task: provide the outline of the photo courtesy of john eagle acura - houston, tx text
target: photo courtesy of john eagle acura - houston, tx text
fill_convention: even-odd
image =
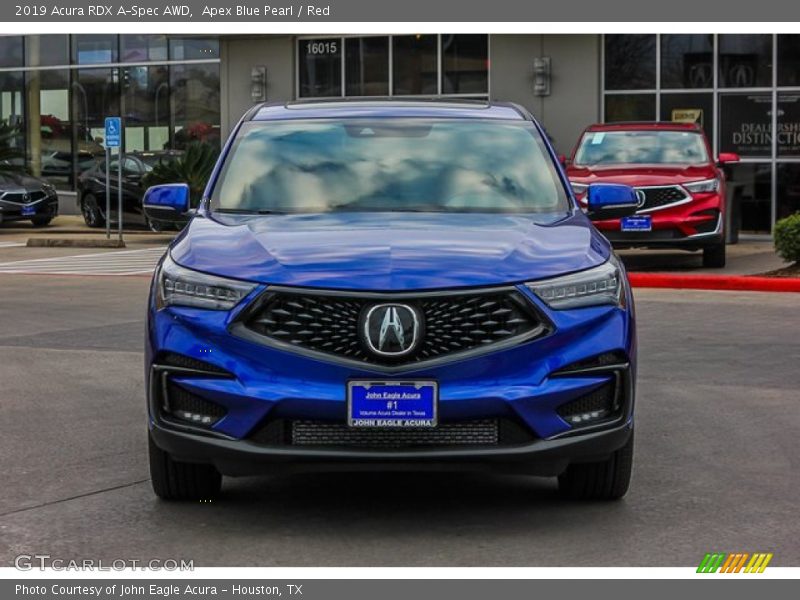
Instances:
[[[191,222],[173,242],[155,272],[149,299],[146,345],[150,467],[155,494],[166,499],[209,499],[221,491],[223,477],[305,470],[485,470],[555,477],[566,498],[617,499],[628,491],[633,459],[636,344],[634,307],[624,268],[591,221],[629,217],[640,205],[632,187],[604,182],[588,185],[582,208],[543,130],[526,110],[517,105],[476,101],[379,101],[261,103],[248,111],[230,135]],[[178,184],[149,187],[143,203],[149,219],[159,221],[190,213],[188,186]]]

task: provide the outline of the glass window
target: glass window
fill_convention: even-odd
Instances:
[[[703,128],[709,140],[713,139],[713,97],[711,93],[666,93],[661,95],[660,114],[660,120],[675,122],[692,122],[700,124]]]
[[[777,166],[777,191],[776,218],[780,219],[800,211],[800,163],[779,163]]]
[[[135,66],[122,69],[122,110],[125,117],[125,152],[152,150],[161,150],[169,147],[170,113],[169,73],[167,66]]]
[[[488,92],[488,35],[461,34],[459,35],[442,35],[442,94],[484,94]]]
[[[29,110],[27,143],[27,153],[32,174],[44,177],[59,188],[68,189],[73,188],[75,172],[73,145],[73,128],[69,102],[69,69],[61,70],[39,70],[29,71],[26,75],[27,99]],[[82,138],[79,142],[79,157],[86,165],[92,161],[95,153],[102,152],[102,147]]]
[[[78,64],[104,64],[117,62],[118,58],[117,46],[118,44],[118,36],[105,34],[101,35],[94,35],[82,34],[72,36],[72,55],[73,63]]]
[[[638,89],[650,89],[656,87],[656,35],[640,35],[614,34],[604,36],[605,62],[605,88],[611,90]]]
[[[565,192],[538,132],[526,123],[505,123],[468,120],[393,119],[389,120],[350,119],[342,121],[298,121],[275,123],[253,122],[245,124],[225,164],[213,201],[216,207],[233,211],[322,212],[360,211],[563,213],[568,207]]]
[[[719,122],[719,152],[733,152],[745,157],[768,157],[772,156],[771,143],[771,119],[770,115],[772,102],[771,94],[767,93],[751,94],[740,93],[736,94],[721,94],[719,100],[720,117]]]
[[[678,35],[661,35],[661,87],[666,89],[673,88],[713,88],[713,36],[709,34],[682,34]]]
[[[783,93],[778,95],[778,128],[777,153],[779,157],[800,157],[800,93]]]
[[[633,121],[651,121],[655,119],[655,94],[614,94],[605,96],[605,122]]]
[[[741,163],[724,166],[727,178],[728,197],[740,203],[741,211],[741,231],[748,233],[769,233],[771,229],[771,165],[767,163]]]
[[[69,35],[33,35],[25,37],[26,52],[25,52],[26,64],[30,66],[42,66],[67,65],[70,63],[69,54]]]
[[[800,86],[800,34],[782,34],[777,36],[778,71],[777,76],[779,86]]]
[[[121,62],[133,62],[164,61],[168,59],[167,40],[166,35],[122,35],[120,39],[121,52],[120,59]]]
[[[119,97],[119,71],[115,68],[101,68],[97,69],[82,69],[75,71],[72,89],[73,117],[79,153],[103,154],[102,144],[105,133],[104,121],[106,116],[120,114]]]
[[[299,84],[299,97],[330,97],[341,96],[342,92],[341,68],[342,54],[342,38],[336,38],[301,39],[298,44]]]
[[[437,35],[407,35],[393,37],[393,95],[430,95],[438,93],[437,75],[438,71]]]
[[[23,65],[23,36],[0,36],[0,67],[19,67]]]
[[[212,59],[219,58],[219,42],[217,38],[211,37],[195,37],[175,38],[171,37],[169,40],[169,55],[171,60],[189,60]]]
[[[701,165],[710,162],[704,138],[697,132],[686,131],[652,130],[641,129],[622,131],[596,131],[586,133],[582,138],[574,159],[575,165],[624,164],[662,164]]]
[[[772,36],[768,34],[764,35],[741,35],[725,34],[719,36],[719,87],[759,87],[772,85]]]
[[[25,148],[25,108],[23,99],[24,89],[23,72],[0,72],[0,125],[13,128],[13,134],[7,142],[8,146],[16,150],[17,158],[10,162],[18,166],[22,166],[24,162]]]
[[[346,96],[384,96],[389,94],[389,77],[388,73],[389,57],[389,37],[360,37],[360,38],[345,38],[345,50]]]
[[[194,64],[170,67],[170,73],[172,108],[174,122],[173,147],[177,149],[184,149],[190,143],[196,141],[220,145],[220,85],[218,64]]]

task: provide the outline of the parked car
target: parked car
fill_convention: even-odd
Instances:
[[[28,220],[32,222],[35,227],[47,226],[58,213],[58,195],[54,186],[45,180],[22,173],[6,171],[0,173],[0,222]]]
[[[154,273],[147,317],[146,361],[150,465],[154,492],[166,500],[208,498],[220,491],[222,477],[300,469],[486,469],[558,477],[560,489],[568,498],[620,498],[628,488],[632,465],[636,350],[633,300],[622,264],[577,204],[555,154],[532,115],[517,105],[447,100],[319,102],[254,106],[233,132],[194,218],[170,247]],[[627,214],[637,207],[631,187],[604,184],[589,187],[589,209],[601,217]],[[184,214],[190,205],[187,185],[152,186],[144,199],[147,215]]]
[[[719,165],[739,161],[738,155],[723,152],[715,162],[707,139],[700,126],[695,124],[657,122],[594,124],[584,131],[567,164],[567,173],[578,200],[586,207],[586,191],[592,183],[607,182],[622,183],[635,187],[640,206],[636,214],[625,218],[596,221],[595,224],[616,247],[680,248],[691,251],[702,250],[704,267],[724,267],[726,261],[725,238],[725,175]]]
[[[149,221],[142,208],[142,199],[146,188],[141,180],[158,162],[172,160],[181,154],[177,151],[159,151],[123,154],[122,173],[123,225],[138,225],[160,230],[161,224]],[[78,180],[78,187],[77,203],[86,224],[90,227],[101,227],[105,225],[106,217],[106,166],[104,157],[91,168],[83,172]],[[118,209],[118,159],[114,156],[110,162],[111,221],[116,224]]]

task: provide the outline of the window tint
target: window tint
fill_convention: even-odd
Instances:
[[[575,164],[587,165],[606,164],[700,164],[707,163],[709,159],[705,144],[701,135],[693,132],[642,130],[638,131],[604,131],[588,132],[583,136],[575,158]]]
[[[564,190],[537,131],[527,124],[451,120],[441,121],[405,119],[364,120],[252,123],[245,125],[226,161],[220,181],[214,192],[214,207],[231,210],[293,212],[365,211],[466,212],[559,212],[568,209]]]

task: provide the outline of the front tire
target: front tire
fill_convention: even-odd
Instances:
[[[616,500],[623,497],[628,492],[632,471],[634,439],[632,432],[630,438],[623,447],[613,453],[609,459],[600,462],[571,464],[563,474],[558,477],[559,491],[563,497],[573,500]]]
[[[703,257],[702,262],[704,268],[723,268],[726,264],[726,246],[724,242],[722,242],[712,246],[708,246],[703,249]]]
[[[217,496],[221,490],[222,477],[215,467],[209,465],[177,462],[167,453],[157,447],[148,434],[150,471],[153,490],[158,497],[165,500],[191,501],[210,500]]]
[[[105,220],[95,198],[92,194],[86,194],[81,200],[81,211],[86,225],[91,228],[97,228],[101,227],[105,224]]]

